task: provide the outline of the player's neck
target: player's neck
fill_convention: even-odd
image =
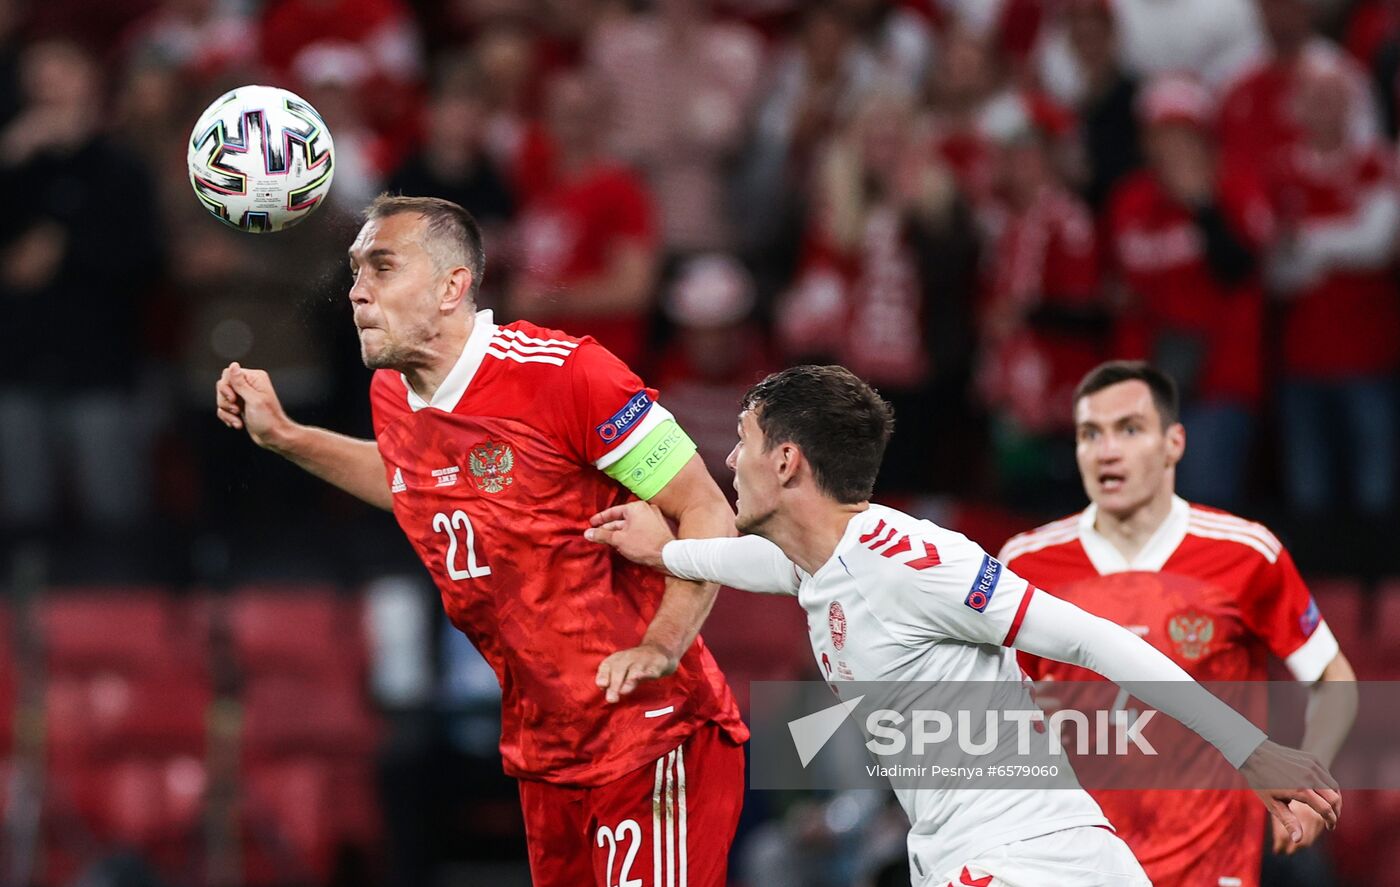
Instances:
[[[1138,555],[1169,516],[1172,506],[1172,496],[1168,490],[1164,495],[1155,496],[1141,506],[1129,512],[1114,514],[1101,508],[1096,511],[1094,526],[1098,533],[1106,539],[1130,562]]]
[[[459,360],[474,328],[476,321],[472,314],[463,327],[444,326],[438,334],[423,344],[413,363],[401,371],[415,393],[426,401],[430,401]]]
[[[870,503],[840,504],[823,498],[818,502],[805,502],[775,517],[774,524],[762,534],[780,548],[789,559],[808,575],[813,575],[831,558],[847,529],[851,519],[868,508]]]

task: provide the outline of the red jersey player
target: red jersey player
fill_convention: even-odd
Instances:
[[[1044,590],[1134,631],[1200,681],[1264,680],[1267,653],[1281,657],[1298,680],[1317,687],[1322,681],[1355,681],[1354,674],[1286,550],[1265,527],[1227,513],[1190,504],[1174,494],[1174,471],[1185,450],[1185,431],[1178,421],[1176,387],[1169,377],[1141,362],[1106,362],[1087,375],[1075,394],[1078,469],[1091,504],[1085,511],[1010,539],[999,558],[1008,568]],[[1091,791],[1158,887],[1253,887],[1259,883],[1263,822],[1247,792],[1203,791]],[[1328,765],[1345,739],[1355,712],[1355,690],[1328,695],[1327,705],[1310,705],[1303,746]],[[1022,668],[1036,680],[1097,680],[1086,670],[1022,654]],[[1322,819],[1294,806],[1306,828],[1300,845],[1275,827],[1274,849],[1289,853],[1312,842],[1324,827]]]
[[[591,514],[636,495],[662,508],[689,535],[733,535],[733,513],[673,418],[631,371],[597,343],[524,322],[500,325],[473,304],[484,261],[479,231],[468,213],[453,203],[429,198],[380,197],[371,206],[349,256],[355,279],[350,295],[366,365],[377,370],[370,387],[376,440],[362,441],[294,423],[283,414],[267,374],[230,364],[217,384],[218,415],[227,424],[327,481],[393,513],[439,588],[448,617],[470,637],[496,673],[502,688],[502,754],[506,771],[519,779],[533,880],[537,887],[631,884],[721,887],[743,792],[742,742],[748,737],[729,688],[696,631],[713,602],[714,586],[660,579],[581,539]]]

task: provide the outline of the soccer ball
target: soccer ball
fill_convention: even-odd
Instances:
[[[321,116],[308,102],[291,92],[277,87],[252,85],[231,90],[213,102],[200,117],[193,130],[188,148],[187,161],[191,184],[199,201],[219,220],[242,231],[260,233],[281,231],[302,221],[324,201],[332,181],[334,163],[332,138]]]

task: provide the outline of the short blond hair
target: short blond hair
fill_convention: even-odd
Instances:
[[[369,204],[364,214],[367,221],[403,214],[416,214],[424,217],[427,236],[425,247],[433,256],[440,270],[461,266],[468,268],[472,274],[472,281],[468,295],[474,303],[484,274],[485,257],[483,239],[479,224],[468,211],[456,203],[440,198],[396,195],[383,192]]]

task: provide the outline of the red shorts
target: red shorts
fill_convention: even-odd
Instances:
[[[523,780],[519,783],[534,887],[726,887],[727,858],[741,810],[744,788],[743,750],[718,726],[707,723],[676,749],[647,766],[602,786],[577,788]]]

